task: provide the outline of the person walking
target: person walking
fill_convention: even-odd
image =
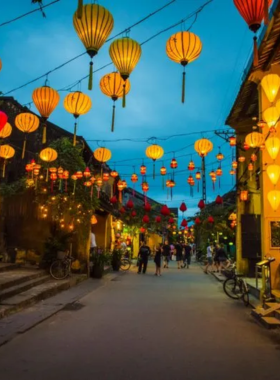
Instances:
[[[156,270],[155,275],[157,276],[161,276],[161,258],[163,250],[162,247],[164,245],[160,244],[157,248],[156,246],[156,251],[154,261],[156,266]]]
[[[184,266],[185,269],[186,265],[188,270],[191,262],[192,250],[192,249],[191,245],[188,243],[187,243],[184,248],[185,251]]]
[[[210,243],[208,247],[207,248],[207,255],[206,253],[207,259],[207,264],[204,270],[205,274],[208,274],[208,269],[210,265],[212,269],[213,272],[213,258],[214,248],[213,243]]]
[[[162,251],[162,253],[164,258],[164,265],[163,267],[168,269],[168,266],[170,258],[171,249],[169,243],[168,245],[168,241],[165,241],[165,243],[162,248],[163,253]]]
[[[147,269],[148,259],[151,253],[150,247],[144,242],[142,242],[141,245],[138,255],[139,264],[138,273],[138,274],[142,273],[145,274]]]
[[[216,259],[218,263],[218,269],[220,275],[221,273],[221,269],[225,267],[224,264],[224,263],[227,264],[228,262],[228,258],[226,252],[224,248],[224,244],[222,242],[220,246],[218,244],[217,247],[218,247],[216,255]]]
[[[183,268],[183,248],[179,241],[175,244],[176,255],[176,259],[178,268],[179,269]]]

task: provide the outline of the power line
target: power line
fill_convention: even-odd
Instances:
[[[37,9],[35,9],[19,16],[13,19],[7,21],[0,24],[0,27],[4,26],[16,21],[25,17],[36,12],[41,11],[46,8],[60,1],[61,0],[55,0],[45,5],[39,5],[41,6]]]

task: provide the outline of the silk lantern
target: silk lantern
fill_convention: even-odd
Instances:
[[[272,190],[274,191],[270,191],[267,195],[268,200],[273,210],[275,211],[279,208],[280,202],[280,191],[276,190]]]
[[[274,186],[277,185],[278,182],[280,177],[280,166],[278,165],[272,164],[274,165],[268,165],[266,171],[269,178],[271,182]]]
[[[182,93],[181,100],[183,104],[185,101],[185,69],[187,65],[195,60],[200,56],[202,49],[202,43],[199,37],[193,33],[188,31],[182,31],[172,35],[168,40],[166,46],[166,53],[169,58],[176,63],[180,63],[183,67]]]
[[[280,148],[280,139],[276,137],[270,137],[265,141],[265,145],[268,152],[271,158],[274,160],[277,158]]]
[[[146,152],[146,156],[151,159],[153,160],[153,179],[155,179],[155,161],[159,159],[164,155],[164,151],[162,147],[156,144],[150,145],[152,146],[147,147]]]
[[[8,116],[2,111],[0,111],[0,131],[2,131],[2,130],[5,126],[8,120]]]
[[[200,157],[206,157],[213,149],[213,143],[209,140],[205,138],[203,138],[196,141],[194,147],[195,151],[199,154]]]
[[[264,138],[262,134],[258,132],[252,132],[246,136],[245,141],[251,148],[256,148],[262,145],[264,141]]]
[[[4,139],[10,136],[12,132],[12,128],[10,124],[10,123],[7,122],[1,130],[0,128],[0,139]]]
[[[263,117],[269,128],[274,128],[276,127],[279,120],[280,115],[279,113],[280,109],[280,105],[279,100],[276,104],[276,107],[274,106],[267,108],[263,113]]]
[[[0,148],[0,157],[4,159],[2,174],[3,179],[5,176],[6,164],[7,160],[13,157],[14,157],[15,153],[15,149],[13,148],[9,145],[1,145]]]
[[[271,103],[273,103],[278,93],[280,86],[280,77],[276,74],[268,74],[264,76],[261,81],[261,85],[266,95],[266,96],[270,102]]]
[[[40,122],[38,117],[36,115],[29,113],[21,113],[16,116],[15,121],[15,126],[21,131],[25,134],[22,152],[22,160],[25,156],[27,138],[27,134],[31,133],[37,130]]]
[[[46,148],[42,150],[39,155],[40,159],[48,163],[52,162],[56,160],[58,156],[58,154],[55,149],[50,148]],[[47,182],[48,180],[48,176],[49,170],[47,167],[46,180]]]

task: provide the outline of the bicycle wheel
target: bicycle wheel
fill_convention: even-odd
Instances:
[[[130,269],[131,263],[128,259],[122,259],[121,262],[120,268],[122,271],[126,271]]]
[[[61,280],[66,278],[67,277],[69,273],[69,269],[68,265],[61,260],[55,260],[51,265],[50,269],[50,273],[53,278],[57,280]]]
[[[223,285],[224,292],[225,292],[227,296],[233,299],[238,299],[242,296],[242,292],[236,279],[234,278],[230,278],[226,280]]]
[[[246,307],[249,306],[249,291],[246,284],[245,284],[243,280],[242,283],[242,298],[243,302]]]

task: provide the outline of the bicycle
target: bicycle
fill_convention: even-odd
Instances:
[[[120,269],[123,271],[128,271],[130,269],[131,265],[131,261],[130,259],[126,257],[122,257],[121,260]]]
[[[223,289],[227,296],[233,299],[242,299],[246,307],[247,306],[249,305],[249,289],[247,284],[244,278],[240,275],[236,273],[236,265],[234,264],[231,271],[232,275],[224,281],[223,285]]]
[[[67,253],[63,259],[58,259],[54,261],[53,262],[50,267],[50,273],[53,278],[57,280],[62,280],[66,278],[71,275],[71,265],[74,260],[75,259],[69,255],[71,254]]]

